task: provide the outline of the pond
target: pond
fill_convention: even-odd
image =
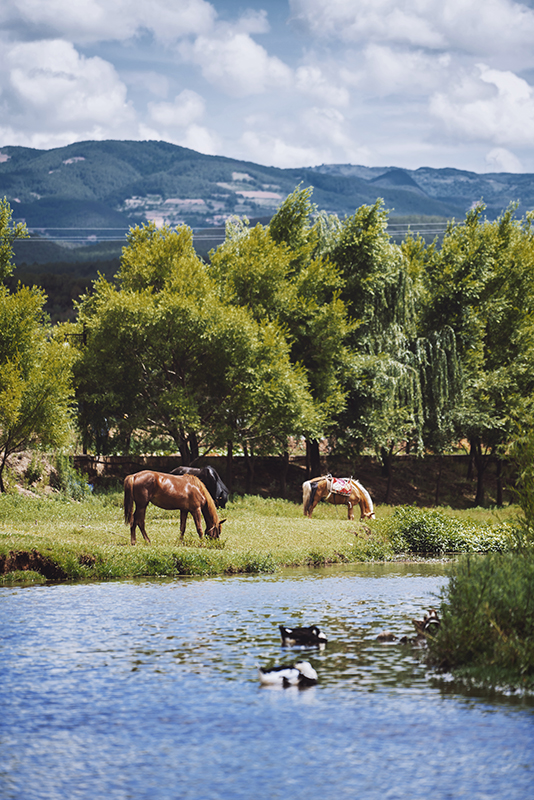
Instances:
[[[439,564],[353,565],[323,569],[289,571],[275,575],[0,588],[2,615],[0,796],[5,800],[167,799],[314,798],[465,798],[525,800],[534,796],[534,707],[521,699],[466,694],[426,670],[420,649],[405,645],[380,643],[375,637],[383,630],[412,635],[411,617],[419,617],[434,604],[446,578],[446,565]],[[286,663],[306,657],[318,671],[319,683],[309,689],[260,687],[256,664]],[[278,624],[308,625],[318,623],[330,639],[325,650],[298,650],[281,647]]]

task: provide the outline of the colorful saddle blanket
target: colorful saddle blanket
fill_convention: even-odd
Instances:
[[[352,489],[351,480],[348,478],[339,478],[331,477],[331,483],[329,488],[331,493],[335,493],[343,495],[350,495]]]

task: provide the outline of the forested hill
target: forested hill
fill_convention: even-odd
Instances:
[[[115,230],[119,239],[130,225],[150,220],[175,225],[184,222],[194,228],[222,225],[229,214],[245,214],[250,217],[270,216],[296,185],[313,186],[313,199],[319,208],[343,216],[381,196],[393,215],[423,215],[462,219],[472,204],[482,200],[486,203],[488,217],[494,218],[512,202],[519,202],[519,215],[534,206],[534,175],[501,173],[480,174],[454,169],[430,169],[405,170],[393,167],[370,168],[350,165],[325,165],[310,169],[279,169],[217,156],[210,156],[164,142],[148,141],[88,141],[50,150],[8,146],[0,148],[0,197],[7,197],[13,209],[15,220],[25,220],[28,226],[55,238],[72,237],[75,228],[80,235],[101,237],[102,229]]]

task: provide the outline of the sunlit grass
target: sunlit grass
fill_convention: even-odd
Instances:
[[[58,565],[66,579],[107,579],[130,576],[222,573],[272,571],[282,566],[374,560],[390,560],[398,556],[387,523],[394,512],[394,507],[380,506],[376,509],[377,520],[363,525],[357,520],[348,521],[345,507],[319,504],[311,520],[303,517],[302,505],[278,499],[265,499],[255,496],[236,497],[219,515],[226,520],[220,541],[200,540],[189,516],[184,543],[179,539],[179,512],[168,512],[149,505],[145,524],[152,543],[146,546],[138,530],[136,548],[131,548],[129,529],[123,522],[122,492],[114,491],[91,496],[79,502],[59,498],[41,497],[32,498],[11,494],[0,496],[0,556],[22,551],[36,551]],[[472,512],[444,512],[461,519],[469,519],[475,524],[498,523],[513,513],[509,509],[497,513],[484,509]],[[1,581],[14,580],[12,574]]]

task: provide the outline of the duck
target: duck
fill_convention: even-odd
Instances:
[[[308,627],[301,627],[291,628],[280,625],[279,627],[283,646],[290,646],[294,645],[301,646],[315,646],[324,647],[328,641],[326,635],[320,631],[319,627],[315,625]]]
[[[294,686],[310,686],[317,683],[318,677],[316,671],[308,661],[301,661],[293,664],[277,666],[269,669],[265,669],[258,667],[259,680],[262,685],[281,686],[285,687]]]
[[[417,620],[413,619],[412,622],[416,630],[418,635],[422,635],[429,634],[434,635],[439,628],[441,622],[435,609],[431,608],[428,613],[424,616],[423,620]]]

